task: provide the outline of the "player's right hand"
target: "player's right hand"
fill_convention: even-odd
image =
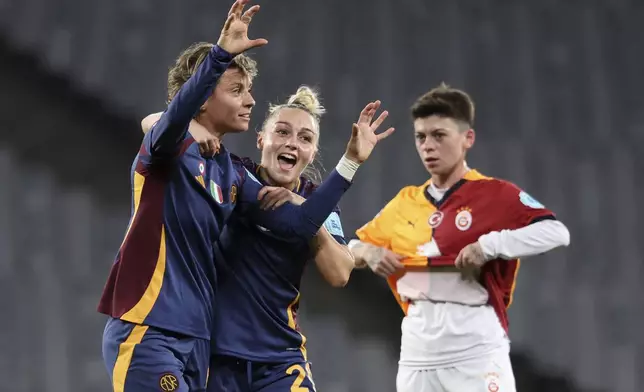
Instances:
[[[193,138],[196,143],[198,143],[200,154],[205,158],[212,158],[219,150],[220,146],[220,142],[219,138],[210,133],[205,127],[194,120],[191,120],[189,127],[189,131]]]
[[[372,271],[378,275],[386,278],[391,275],[405,268],[401,262],[404,258],[404,256],[399,255],[387,249],[381,248],[382,252],[379,261],[370,262],[369,258],[366,259],[367,263]]]
[[[252,40],[248,38],[248,28],[253,16],[259,11],[260,5],[254,5],[242,14],[243,8],[250,0],[236,0],[229,12],[228,17],[222,29],[217,45],[232,55],[236,55],[252,48],[262,46],[269,42],[265,39],[261,38]]]
[[[359,242],[351,248],[356,260],[364,261],[374,273],[385,278],[405,268],[401,262],[405,257],[397,254],[387,249],[363,242]],[[362,266],[358,265],[356,266],[359,268]]]

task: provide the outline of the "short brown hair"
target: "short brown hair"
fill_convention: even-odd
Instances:
[[[411,107],[411,111],[413,119],[429,117],[433,115],[451,118],[460,122],[464,123],[469,127],[474,126],[475,108],[474,103],[469,95],[465,92],[458,89],[452,88],[444,83],[438,86],[419,97]]]
[[[168,81],[167,88],[168,92],[167,99],[167,104],[171,101],[183,85],[194,74],[196,70],[206,57],[214,45],[206,42],[199,42],[193,44],[182,52],[177,58],[173,67],[171,67],[168,73]],[[256,61],[244,54],[240,54],[235,56],[229,68],[238,68],[252,80],[258,73],[257,65]]]

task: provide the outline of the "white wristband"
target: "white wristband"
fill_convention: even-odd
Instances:
[[[343,156],[338,163],[336,167],[336,171],[344,178],[348,181],[352,181],[353,178],[357,170],[360,166],[360,164],[350,160],[344,156]]]

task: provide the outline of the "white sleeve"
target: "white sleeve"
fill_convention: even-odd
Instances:
[[[568,246],[570,242],[570,233],[564,224],[557,220],[543,220],[515,230],[510,230],[494,231],[481,236],[478,241],[487,259],[491,260],[499,258],[511,260],[512,259],[536,255],[541,254],[561,246]]]

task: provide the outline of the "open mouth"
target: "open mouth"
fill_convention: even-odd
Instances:
[[[278,155],[277,159],[279,164],[279,167],[283,170],[290,170],[295,166],[297,162],[297,158],[295,155],[287,153],[283,153]]]
[[[246,120],[250,120],[250,113],[245,113],[247,114],[241,114],[238,116]]]
[[[425,164],[429,165],[433,165],[437,163],[438,161],[438,159],[436,158],[425,158],[424,160]]]

